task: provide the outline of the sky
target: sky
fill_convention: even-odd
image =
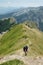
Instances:
[[[43,6],[43,0],[0,0],[0,7],[32,7]]]

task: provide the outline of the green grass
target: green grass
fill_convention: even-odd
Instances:
[[[11,27],[10,31],[9,31],[4,35],[0,41],[0,56],[6,55],[7,54],[11,54],[15,52],[15,51],[20,49],[24,47],[23,46],[28,44],[29,46],[29,48],[30,50],[28,54],[33,55],[43,55],[43,33],[40,31],[36,29],[32,28],[30,28],[23,23],[21,24],[16,25],[12,27]],[[30,40],[32,44],[30,45],[29,45],[30,43],[29,42]]]
[[[24,63],[23,62],[16,59],[15,60],[9,61],[2,64],[0,64],[1,65],[24,65]]]
[[[7,34],[6,33],[0,41],[1,42],[0,47],[0,54],[6,54],[13,51],[18,49],[19,47],[20,46],[16,47],[17,43],[18,40],[23,36],[22,25],[18,25],[14,26],[12,29],[11,27],[11,32],[10,30]]]

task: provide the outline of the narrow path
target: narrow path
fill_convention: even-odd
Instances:
[[[6,56],[1,59],[0,60],[0,64],[1,64],[8,61],[16,59],[20,60],[24,62],[24,64],[29,65],[43,65],[43,58],[36,58],[23,56],[17,55],[13,54],[15,55],[12,55]]]
[[[0,64],[1,64],[8,61],[16,59],[20,60],[24,62],[24,64],[27,64],[28,65],[28,63],[26,59],[24,58],[27,58],[22,56],[16,55],[9,55],[11,56],[6,56],[1,59],[0,60]]]

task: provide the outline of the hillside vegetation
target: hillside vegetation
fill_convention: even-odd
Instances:
[[[24,23],[20,23],[22,24],[18,24],[16,25],[11,27],[9,31],[4,35],[0,41],[0,56],[4,56],[3,55],[15,53],[15,51],[22,49],[25,45],[28,45],[29,46],[29,50],[28,55],[34,55],[32,56],[37,55],[43,55],[43,33],[36,28],[32,27],[32,28]]]
[[[23,62],[16,59],[15,60],[9,61],[2,64],[0,64],[1,65],[24,65],[24,63]]]
[[[11,17],[13,18],[6,18],[8,19],[4,18],[6,19],[1,19],[0,22],[0,33],[7,31],[5,30],[10,30],[10,28],[14,23],[15,25],[15,18]]]

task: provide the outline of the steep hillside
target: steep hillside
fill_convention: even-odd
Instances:
[[[4,32],[11,29],[9,28],[16,23],[16,22],[15,18],[11,17],[12,18],[8,18],[2,19],[0,21],[0,33]]]
[[[18,24],[10,28],[10,30],[4,35],[0,41],[0,56],[4,56],[3,55],[15,53],[15,51],[22,49],[25,45],[28,45],[29,46],[29,50],[28,55],[34,55],[32,56],[37,55],[43,55],[43,33],[36,28],[36,29],[32,27],[31,29],[31,27],[26,25],[25,23],[20,23],[22,24]]]
[[[19,23],[24,21],[27,20],[36,22],[38,25],[40,30],[43,31],[43,7],[38,7],[34,8],[35,7],[31,8],[26,8],[16,13],[17,14],[12,16],[15,17],[18,22]]]

